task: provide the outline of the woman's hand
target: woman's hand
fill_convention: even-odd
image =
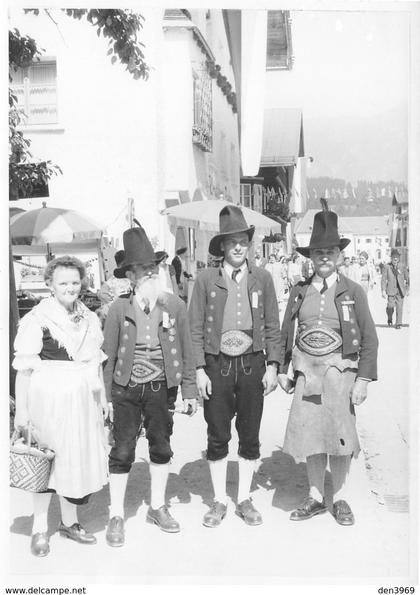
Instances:
[[[14,428],[17,429],[22,428],[26,428],[29,424],[29,412],[26,406],[17,406],[16,411],[14,419]]]

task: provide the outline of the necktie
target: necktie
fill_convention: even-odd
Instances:
[[[328,287],[325,277],[323,280],[323,285],[320,292],[322,294],[326,292],[328,288]]]
[[[232,275],[232,279],[235,283],[236,281],[236,279],[239,274],[241,270],[240,268],[238,269],[233,270]]]
[[[149,303],[150,303],[148,299],[147,298],[143,298],[144,306],[144,313],[147,315],[151,314],[150,313],[150,308]]]

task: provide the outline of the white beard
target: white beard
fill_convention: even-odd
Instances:
[[[145,299],[149,304],[150,310],[152,310],[156,304],[157,300],[161,297],[164,292],[164,288],[158,275],[154,275],[150,277],[149,276],[143,277],[139,280],[137,282],[135,290],[135,296],[139,304],[143,306]]]

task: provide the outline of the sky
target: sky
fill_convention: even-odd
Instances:
[[[290,72],[267,73],[267,106],[272,107],[301,107],[303,111],[305,147],[306,154],[315,157],[309,176],[328,175],[353,181],[359,178],[406,181],[407,175],[407,107],[409,76],[409,21],[406,13],[396,12],[291,11],[294,66]]]

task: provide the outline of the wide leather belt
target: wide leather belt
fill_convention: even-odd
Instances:
[[[154,364],[152,361],[142,358],[135,356],[130,379],[129,384],[132,387],[138,384],[144,384],[151,381],[155,380],[160,379],[164,377],[163,372],[163,368]]]
[[[249,351],[249,349],[252,345],[253,341],[252,337],[245,332],[240,330],[231,330],[223,333],[221,340],[220,350],[223,354],[231,356],[239,356]]]
[[[298,333],[296,343],[299,349],[307,354],[320,356],[329,354],[340,349],[342,345],[342,338],[339,333],[327,326],[312,326]]]

